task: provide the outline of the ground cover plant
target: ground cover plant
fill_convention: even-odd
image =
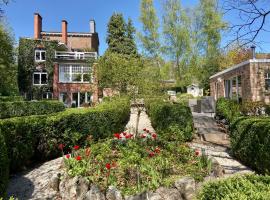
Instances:
[[[114,134],[113,138],[95,143],[91,143],[86,147],[81,149],[77,145],[73,147],[72,153],[64,155],[66,171],[70,177],[81,176],[86,177],[92,183],[97,185],[104,191],[108,186],[113,185],[120,190],[125,195],[129,195],[141,192],[146,190],[155,189],[162,185],[165,186],[171,186],[173,182],[182,176],[188,175],[194,177],[197,181],[201,181],[209,172],[210,168],[210,163],[205,156],[199,156],[199,152],[190,149],[187,145],[180,142],[168,142],[160,138],[156,133],[151,133],[149,130],[146,129],[135,138],[132,134],[124,132]],[[64,144],[60,144],[60,150],[66,151]]]
[[[263,176],[251,174],[249,175],[235,176],[230,178],[209,182],[203,185],[203,186],[197,197],[198,200],[229,200],[233,199],[242,200],[269,200],[270,194],[270,176]]]

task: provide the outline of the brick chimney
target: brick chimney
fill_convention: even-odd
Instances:
[[[66,20],[62,20],[62,42],[65,44],[67,44],[67,24],[68,24]]]
[[[89,25],[90,23],[90,33],[96,33],[96,25],[94,20],[90,20]]]
[[[34,13],[34,39],[39,39],[41,38],[42,24],[42,17],[38,14],[40,13]]]

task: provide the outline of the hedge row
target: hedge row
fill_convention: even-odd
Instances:
[[[203,186],[197,197],[198,200],[227,200],[237,199],[238,200],[245,200],[249,199],[254,200],[269,200],[270,194],[270,176],[262,176],[250,174],[251,175],[240,176],[236,176],[229,178],[216,181],[209,182],[203,185]]]
[[[183,104],[173,104],[169,102],[164,102],[163,100],[154,98],[152,99],[145,100],[146,108],[151,121],[153,127],[161,136],[165,136],[165,140],[180,140],[187,141],[192,139],[193,128],[192,115],[191,111],[189,107]]]
[[[0,96],[0,102],[6,102],[19,101],[23,101],[24,100],[22,96]]]
[[[0,197],[1,197],[5,196],[5,192],[7,187],[9,172],[9,168],[8,157],[6,144],[3,136],[0,130]]]
[[[235,119],[241,116],[240,107],[240,106],[236,101],[227,99],[225,98],[220,98],[217,100],[216,107],[216,115],[220,117],[220,118],[224,118],[229,121],[227,122],[231,122]]]
[[[43,115],[63,111],[65,110],[65,107],[63,103],[58,101],[17,101],[13,102],[0,102],[0,119],[15,117],[25,116],[36,115]]]
[[[257,172],[265,174],[270,174],[270,153],[269,155],[270,149],[270,117],[243,117],[238,119],[231,125],[230,132],[231,147],[234,155],[237,158],[247,165],[256,170]]]
[[[51,115],[28,116],[26,117],[13,118],[0,120],[0,129],[2,130],[8,150],[8,154],[10,161],[10,168],[12,171],[16,171],[25,165],[29,164],[31,160],[40,159],[49,159],[58,156],[60,152],[57,148],[58,144],[61,143],[66,144],[66,151],[75,144],[81,145],[91,139],[96,140],[111,136],[112,133],[123,130],[129,118],[130,109],[129,108],[129,100],[117,100],[119,101],[110,102],[102,104],[95,108],[73,109],[67,109],[66,111]]]

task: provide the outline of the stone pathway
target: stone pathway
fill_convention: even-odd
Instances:
[[[52,176],[62,172],[61,164],[62,162],[62,157],[45,163],[33,169],[28,171],[21,174],[18,174],[11,176],[9,183],[8,190],[8,196],[12,196],[16,197],[20,200],[27,200],[31,199],[36,200],[53,199],[57,199],[57,193],[50,186],[50,179]]]
[[[211,114],[199,113],[192,113],[193,117],[194,127],[199,137],[194,140],[188,145],[194,149],[200,149],[200,150],[204,149],[207,155],[216,159],[218,163],[222,166],[225,171],[224,176],[229,176],[238,173],[251,173],[252,171],[247,167],[243,165],[232,157],[230,154],[230,142],[228,136],[226,132],[223,128],[218,125]]]

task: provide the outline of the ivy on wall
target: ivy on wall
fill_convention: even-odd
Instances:
[[[54,59],[56,50],[65,50],[64,47],[59,46],[57,41],[35,40],[33,39],[21,38],[19,42],[18,67],[18,80],[19,90],[21,94],[26,94],[27,99],[41,99],[44,92],[52,92],[53,82]],[[40,86],[33,85],[33,73],[37,71],[42,71],[46,70],[48,77],[48,84]],[[46,62],[35,62],[35,49],[42,49],[46,50]]]

